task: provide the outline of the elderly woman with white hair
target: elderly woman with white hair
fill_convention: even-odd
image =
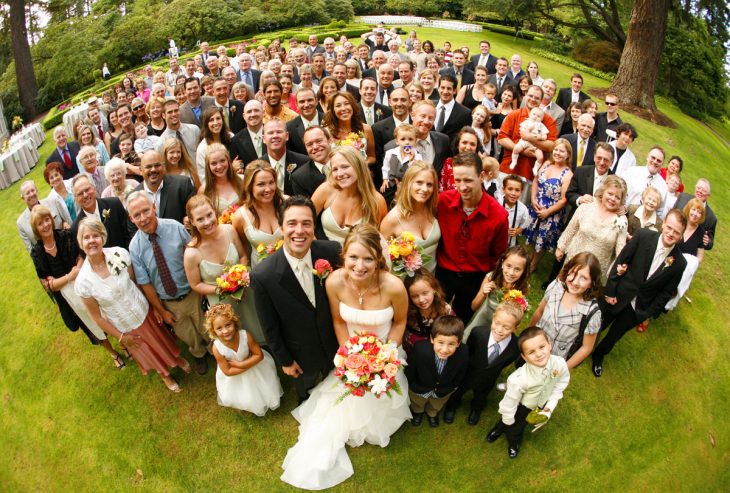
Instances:
[[[180,351],[172,334],[161,326],[162,316],[153,309],[140,289],[135,283],[134,272],[128,250],[119,247],[103,248],[108,233],[103,223],[92,217],[87,217],[80,222],[77,234],[77,241],[86,257],[78,272],[74,289],[93,319],[106,334],[114,337],[127,348],[145,376],[151,370],[158,372],[168,389],[174,392],[180,392],[180,387],[170,374],[170,368],[178,366],[188,374],[191,370],[191,364],[180,356]]]
[[[166,93],[167,89],[164,83],[154,83],[152,87],[151,93],[151,97],[160,98],[164,99],[166,97]]]
[[[75,239],[69,230],[55,229],[51,210],[42,205],[37,205],[31,213],[30,223],[35,235],[39,239],[31,249],[31,258],[41,283],[49,295],[55,300],[65,325],[74,332],[80,328],[93,345],[101,345],[112,357],[116,368],[121,369],[126,366],[119,353],[113,349],[104,332],[92,318],[81,299],[75,292],[75,282],[83,261]]]
[[[96,149],[99,166],[104,166],[110,157],[104,142],[100,139],[97,134],[89,124],[81,124],[78,129],[78,139],[80,146],[91,146]],[[83,166],[77,155],[77,163],[80,170]]]
[[[116,197],[120,200],[125,209],[127,208],[126,199],[129,194],[135,189],[138,184],[135,180],[125,178],[126,174],[127,166],[126,162],[116,156],[110,160],[104,168],[104,174],[106,179],[109,184],[101,193],[102,198]]]

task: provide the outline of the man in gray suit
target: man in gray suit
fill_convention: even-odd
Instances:
[[[201,91],[200,80],[196,77],[188,77],[185,82],[185,93],[187,100],[179,108],[180,120],[183,123],[192,124],[201,127],[202,123],[202,115],[205,109],[215,105],[214,98],[209,96],[201,96]]]
[[[53,219],[54,225],[54,229],[68,229],[71,223],[71,219],[68,210],[59,195],[55,194],[54,196],[39,200],[35,182],[31,180],[27,180],[20,185],[20,197],[27,206],[18,218],[16,222],[20,237],[29,253],[33,245],[37,240],[30,224],[30,212],[35,206],[40,204],[50,209]]]

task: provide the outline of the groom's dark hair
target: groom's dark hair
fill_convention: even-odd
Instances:
[[[284,215],[287,209],[291,207],[298,206],[307,207],[311,210],[313,219],[316,227],[317,214],[315,207],[312,201],[308,197],[301,195],[296,195],[288,198],[284,200],[280,208],[278,219],[278,222],[281,227],[283,225]]]

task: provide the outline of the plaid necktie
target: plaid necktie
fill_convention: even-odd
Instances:
[[[149,234],[149,239],[152,246],[154,258],[157,264],[159,274],[166,294],[171,297],[174,297],[177,292],[177,288],[172,278],[172,276],[166,261],[160,246],[157,241],[157,237],[156,233]]]

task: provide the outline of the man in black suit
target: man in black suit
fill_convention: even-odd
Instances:
[[[280,120],[270,120],[264,125],[263,132],[263,141],[267,149],[267,154],[261,157],[269,162],[276,172],[277,176],[277,184],[281,192],[287,195],[293,195],[291,180],[291,176],[295,169],[309,161],[308,156],[296,153],[287,149],[288,134],[285,123]]]
[[[238,80],[243,82],[253,90],[253,94],[257,93],[259,89],[259,83],[261,71],[252,68],[252,58],[250,54],[246,53],[240,55],[238,61]]]
[[[571,166],[573,171],[582,166],[594,164],[593,159],[596,143],[592,137],[594,126],[594,118],[588,113],[583,113],[578,120],[578,132],[560,136],[570,143],[572,150]]]
[[[83,173],[73,178],[72,187],[74,198],[80,210],[70,229],[75,239],[79,224],[85,217],[95,217],[103,223],[107,231],[107,239],[104,246],[110,247],[115,246],[128,249],[130,241],[136,231],[135,227],[128,219],[127,213],[119,199],[115,197],[97,199],[96,191],[88,176]]]
[[[306,129],[312,126],[319,126],[323,115],[319,111],[315,92],[311,89],[305,88],[301,88],[296,94],[296,102],[299,113],[298,117],[288,122],[286,126],[289,135],[288,148],[293,151],[300,154],[306,154],[307,150],[303,141],[303,136]]]
[[[707,202],[707,200],[711,194],[711,189],[710,182],[705,178],[700,178],[696,184],[694,196],[686,193],[681,193],[676,202],[674,208],[681,211],[691,198],[698,198],[705,206],[705,213],[706,217],[704,222],[699,226],[704,232],[704,236],[703,241],[705,250],[709,250],[713,249],[715,232],[717,221],[717,217]]]
[[[677,245],[682,239],[687,222],[686,218],[679,210],[671,210],[665,219],[660,233],[647,229],[639,229],[618,256],[609,274],[603,299],[599,302],[603,318],[602,329],[610,328],[607,334],[593,352],[592,359],[592,371],[597,378],[603,375],[603,361],[623,335],[637,325],[657,317],[662,313],[667,302],[674,296],[686,265],[686,261]]]
[[[396,127],[404,123],[411,123],[410,116],[410,99],[407,90],[403,88],[396,88],[391,94],[390,101],[393,114],[377,122],[372,128],[375,142],[376,160],[374,167],[372,167],[375,185],[378,190],[382,182],[382,167],[385,151],[385,146],[394,139],[394,132]]]
[[[463,52],[456,50],[452,56],[452,66],[440,70],[439,72],[442,81],[444,76],[449,76],[453,78],[456,93],[462,87],[466,85],[473,84],[475,80],[474,72],[465,67],[466,59]]]
[[[324,182],[329,171],[331,147],[332,139],[327,130],[319,126],[312,126],[305,131],[303,139],[307,154],[310,159],[307,163],[298,167],[291,175],[291,183],[293,194],[311,197],[319,186]]]
[[[367,77],[361,80],[359,91],[360,95],[359,100],[360,115],[363,122],[371,126],[380,121],[388,117],[392,114],[392,110],[388,107],[376,102],[377,90],[378,85],[374,78]],[[389,104],[394,89],[389,96]]]
[[[314,241],[316,214],[314,206],[309,199],[295,195],[285,200],[281,208],[279,220],[284,242],[283,247],[253,269],[252,278],[257,313],[268,344],[284,373],[293,378],[300,404],[309,397],[309,391],[316,383],[318,377],[326,375],[333,365],[333,358],[339,346],[334,331],[327,294],[323,283],[313,277],[312,268],[317,260],[326,260],[334,270],[339,264],[340,245],[333,241]]]
[[[144,181],[136,187],[135,191],[147,191],[153,199],[157,216],[161,218],[174,219],[182,224],[186,214],[185,207],[188,199],[196,193],[190,177],[175,175],[166,175],[163,157],[157,151],[151,150],[144,153],[141,159],[140,168]]]
[[[568,217],[568,221],[579,204],[589,203],[594,201],[594,194],[602,183],[606,176],[611,175],[610,166],[613,162],[614,148],[604,142],[596,144],[593,157],[594,165],[586,165],[576,168],[566,193],[569,208]]]
[[[607,108],[607,112],[601,112],[596,115],[596,119],[595,140],[601,142],[610,142],[617,137],[616,130],[623,122],[618,113],[618,96],[610,93],[605,96],[604,100]],[[609,136],[607,131],[611,131],[613,135]]]
[[[356,101],[359,101],[360,99],[359,89],[353,85],[347,84],[347,67],[342,63],[336,63],[333,67],[331,72],[331,76],[335,78],[340,92],[346,92],[353,96]]]
[[[491,45],[487,40],[482,40],[479,45],[480,53],[473,56],[471,58],[469,69],[473,71],[480,65],[486,67],[488,76],[496,73],[496,65],[497,57],[490,53]]]
[[[385,52],[380,50],[375,50],[377,51],[373,52],[371,58],[372,62],[372,66],[362,72],[362,77],[370,77],[376,79],[378,78],[378,71],[381,65],[387,64],[387,60]]]
[[[378,75],[378,84],[375,101],[376,102],[385,106],[390,106],[389,101],[390,93],[396,88],[393,85],[394,75],[394,71],[393,67],[386,63],[379,66],[377,73]]]
[[[456,93],[456,83],[453,77],[449,75],[443,75],[440,79],[438,89],[440,95],[440,99],[436,107],[436,122],[435,127],[436,131],[446,134],[450,141],[463,127],[471,124],[471,114],[470,110],[455,100],[454,97]]]
[[[202,118],[204,110],[215,105],[215,99],[210,96],[201,96],[201,91],[200,80],[196,77],[190,77],[186,79],[184,86],[185,88],[186,102],[181,105],[179,109],[180,121],[183,123],[196,125],[202,127]]]
[[[591,98],[581,90],[583,85],[583,79],[582,75],[578,73],[574,73],[571,78],[571,87],[560,89],[556,102],[567,113],[569,105],[575,101],[580,103]]]
[[[440,177],[444,162],[447,158],[452,156],[452,152],[448,136],[442,133],[432,130],[436,112],[433,102],[426,100],[416,102],[412,107],[411,112],[411,121],[417,132],[417,138],[416,147],[425,162],[432,164]],[[383,149],[386,151],[393,148],[397,145],[392,139]]]
[[[247,125],[242,130],[235,134],[231,142],[231,157],[232,161],[237,159],[241,161],[243,167],[252,161],[266,155],[266,150],[263,141],[263,105],[257,100],[254,99],[247,102],[244,108],[244,119]]]
[[[517,343],[517,337],[512,333],[503,334],[504,329],[500,328],[493,331],[491,327],[483,326],[478,326],[473,328],[468,338],[467,344],[469,351],[469,369],[464,383],[452,395],[445,407],[444,420],[447,424],[453,423],[456,412],[465,393],[469,390],[473,390],[473,397],[471,403],[471,410],[467,422],[474,427],[478,423],[489,393],[493,388],[502,370],[509,365],[515,362],[520,353]],[[500,350],[495,355],[490,357],[494,344],[499,344]],[[509,318],[509,307],[503,311]]]
[[[53,136],[56,147],[44,163],[47,165],[52,162],[60,162],[63,166],[63,176],[64,180],[72,178],[79,173],[79,169],[76,163],[76,159],[81,146],[76,141],[68,142],[68,138],[64,125],[59,125],[54,129]]]
[[[229,99],[229,86],[225,79],[219,78],[215,80],[213,87],[213,92],[215,99],[215,105],[223,110],[224,118],[230,131],[235,134],[239,132],[245,127],[244,116],[244,104],[239,101]]]
[[[496,58],[495,67],[495,73],[489,76],[487,82],[492,84],[497,88],[496,99],[497,101],[501,101],[501,94],[505,87],[512,86],[512,81],[508,79],[507,74],[509,67],[507,59],[503,57]]]

